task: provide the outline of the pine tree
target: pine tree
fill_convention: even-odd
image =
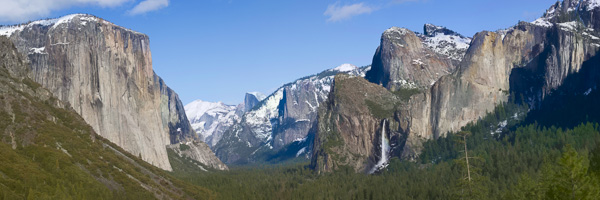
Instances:
[[[458,140],[458,144],[462,145],[464,152],[464,156],[456,160],[457,162],[462,168],[464,170],[463,175],[457,182],[457,187],[454,192],[456,199],[477,199],[479,200],[488,198],[488,194],[489,192],[486,186],[489,181],[489,178],[481,175],[480,173],[480,169],[472,165],[472,160],[480,160],[476,157],[470,157],[468,151],[467,141],[467,137],[471,134],[469,131],[462,131],[456,134],[463,140]]]
[[[568,146],[566,151],[558,161],[558,168],[549,174],[546,174],[547,178],[545,184],[547,189],[546,196],[547,199],[579,199],[583,200],[588,199],[596,199],[600,194],[599,188],[596,180],[591,178],[588,172],[589,166],[589,160],[584,156],[579,155],[572,147]]]
[[[522,175],[519,180],[517,185],[511,189],[509,196],[509,199],[518,199],[539,200],[544,199],[540,184],[527,175]]]

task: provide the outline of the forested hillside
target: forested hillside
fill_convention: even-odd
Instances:
[[[563,125],[562,121],[554,121],[560,126],[554,126],[551,122],[541,124],[525,114],[529,106],[512,102],[498,106],[495,111],[480,120],[465,127],[458,133],[451,133],[446,137],[424,143],[424,151],[416,162],[402,161],[394,157],[385,170],[372,175],[356,173],[350,168],[344,168],[333,173],[319,174],[308,168],[308,163],[291,165],[236,168],[229,172],[196,173],[184,170],[185,164],[174,166],[174,176],[215,191],[220,199],[392,199],[595,199],[600,193],[600,148],[596,148],[600,142],[600,126],[597,118],[591,118],[574,126]],[[547,115],[538,119],[558,118],[563,113],[540,110]],[[470,180],[468,176],[464,150],[465,138],[468,151]],[[590,109],[573,117],[589,115],[598,111]],[[594,99],[598,92],[592,92],[589,97]],[[568,104],[566,106],[577,107],[581,104]]]

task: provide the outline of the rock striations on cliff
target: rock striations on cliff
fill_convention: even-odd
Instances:
[[[397,132],[401,139],[389,150],[392,155],[407,159],[414,159],[418,156],[423,141],[445,136],[449,131],[455,131],[490,112],[499,104],[507,102],[512,96],[521,99],[533,109],[538,109],[545,97],[554,92],[571,75],[577,73],[585,62],[596,56],[600,46],[600,29],[599,25],[600,3],[590,0],[571,1],[567,0],[552,5],[542,17],[531,23],[523,22],[507,29],[493,32],[485,31],[475,34],[461,59],[452,59],[452,56],[444,56],[454,61],[443,62],[444,54],[427,45],[424,36],[420,40],[408,30],[396,28],[389,29],[383,34],[381,44],[374,57],[372,70],[367,73],[367,78],[370,82],[381,85],[397,94],[403,93],[405,88],[425,88],[420,92],[410,94],[407,104],[403,104],[394,110],[394,123],[388,123],[389,133]],[[337,152],[328,152],[320,147],[333,129],[343,138],[352,138],[351,142],[343,140],[342,146],[365,140],[365,144],[373,143],[375,147],[382,146],[382,141],[372,138],[379,130],[374,129],[357,132],[362,125],[343,119],[343,114],[336,117],[326,117],[328,113],[337,113],[336,107],[324,107],[324,116],[320,115],[319,128],[314,144],[313,167],[322,171],[330,171],[335,169],[336,163],[353,167],[356,171],[364,171],[373,165],[373,161],[363,158],[372,158],[382,154],[378,151],[363,151],[351,157],[364,157],[353,162],[345,163],[347,157],[335,157]],[[429,65],[420,69],[408,61],[419,60]],[[430,30],[437,31],[442,29],[425,25],[425,35],[430,35]],[[354,110],[369,108],[365,103],[354,104]],[[330,102],[343,102],[336,94]],[[448,71],[438,77],[434,70]],[[427,58],[431,51],[437,52],[437,56]],[[344,131],[339,128],[348,126],[355,128]],[[435,80],[434,84],[426,85],[429,80]],[[444,30],[439,33],[455,34]]]
[[[30,64],[29,77],[51,91],[57,98],[70,104],[97,133],[131,153],[154,165],[166,170],[172,170],[167,156],[166,145],[196,140],[197,138],[185,114],[183,106],[176,93],[166,86],[163,80],[154,73],[148,36],[116,25],[97,17],[84,14],[74,14],[55,19],[41,20],[19,25],[0,27],[0,34],[8,37],[16,46],[19,52],[27,58]],[[200,152],[209,155],[212,151]]]
[[[1,158],[0,171],[1,176],[0,192],[3,199],[39,199],[76,197],[82,199],[192,199],[215,198],[215,193],[205,188],[187,184],[174,178],[163,170],[149,164],[98,135],[69,104],[58,99],[50,91],[28,78],[29,64],[25,58],[8,38],[0,36],[0,153]]]

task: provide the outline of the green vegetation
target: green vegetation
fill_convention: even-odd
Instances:
[[[185,144],[181,143],[180,145],[180,149],[181,151],[185,151],[190,149],[190,146],[189,146]]]
[[[391,109],[386,109],[380,104],[376,102],[366,99],[365,98],[365,103],[369,109],[370,113],[374,116],[378,118],[383,119],[388,118],[393,116],[395,110]]]
[[[422,154],[417,162],[406,162],[393,157],[387,169],[375,175],[356,174],[348,167],[340,166],[339,170],[333,173],[318,174],[307,167],[308,163],[279,166],[262,166],[235,168],[228,172],[211,171],[207,173],[191,170],[181,170],[186,164],[174,166],[173,176],[216,192],[219,199],[594,199],[599,195],[600,167],[600,126],[596,123],[582,123],[572,128],[547,127],[536,123],[523,124],[527,107],[514,104],[499,105],[494,111],[475,123],[467,125],[461,133],[470,133],[462,138],[460,134],[449,133],[447,137],[426,142]],[[465,144],[468,150],[469,166],[465,161]],[[466,180],[468,168],[471,178]]]
[[[414,88],[401,88],[396,91],[392,91],[392,93],[400,98],[401,100],[406,102],[407,101],[411,98],[410,97],[416,94],[418,94],[422,92],[420,89]]]
[[[174,199],[199,199],[214,198],[214,193],[204,188],[188,184],[172,177],[164,171],[150,165],[97,135],[89,125],[78,115],[74,111],[62,108],[56,99],[36,92],[40,85],[26,78],[21,80],[10,76],[6,70],[0,70],[0,199],[153,199],[159,197],[168,197]]]
[[[343,145],[343,142],[338,132],[332,130],[327,134],[326,135],[327,138],[322,145],[321,148],[329,154],[331,155],[335,155],[336,154],[332,149]]]
[[[41,85],[35,82],[29,78],[25,78],[21,81],[30,88],[35,91],[36,90],[41,87]]]

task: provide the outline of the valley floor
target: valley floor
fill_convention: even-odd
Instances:
[[[563,128],[530,122],[524,116],[518,121],[514,114],[528,108],[512,104],[500,106],[491,114],[474,124],[469,125],[462,130],[469,133],[467,141],[470,163],[469,167],[471,179],[467,178],[462,139],[455,134],[426,143],[420,158],[415,162],[401,161],[394,157],[386,169],[373,175],[358,174],[348,167],[333,173],[317,174],[308,167],[308,163],[300,163],[277,166],[261,166],[236,168],[223,172],[211,171],[207,173],[198,170],[186,160],[170,160],[175,170],[172,175],[185,181],[214,191],[219,199],[593,199],[600,195],[600,147],[600,126],[596,123],[582,123],[576,126]]]

